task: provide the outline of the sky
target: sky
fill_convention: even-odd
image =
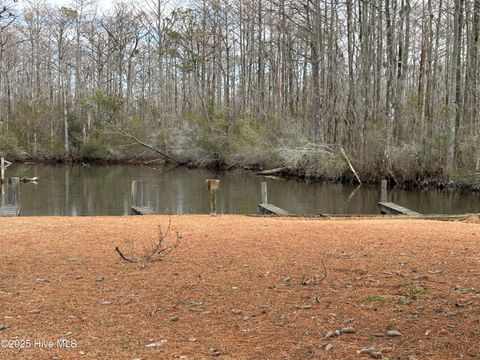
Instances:
[[[97,0],[100,9],[108,9],[112,7],[113,5],[114,0]],[[64,6],[69,4],[71,2],[68,0],[48,0],[46,1],[54,5],[60,6]]]
[[[97,0],[97,1],[99,5],[99,9],[103,10],[107,10],[113,8],[113,3],[117,0]],[[46,0],[46,2],[54,6],[67,6],[73,1],[69,0]],[[25,0],[18,0],[17,4],[21,9],[26,2]]]

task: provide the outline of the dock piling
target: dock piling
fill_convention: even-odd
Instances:
[[[12,163],[8,161],[2,156],[1,158],[0,156],[0,183],[5,183],[5,172],[6,170]]]
[[[5,174],[5,161],[4,157],[1,157],[0,160],[0,183],[4,184]]]
[[[267,187],[267,182],[261,182],[261,203],[264,204],[268,204]]]
[[[387,181],[388,180],[385,179],[381,180],[381,193],[380,202],[387,202],[387,196],[388,192],[387,187]]]
[[[18,177],[10,177],[8,178],[7,197],[7,205],[14,205],[19,206],[20,202],[20,194],[19,189],[20,181]]]
[[[135,180],[133,181],[132,182],[132,206],[140,207],[144,207],[144,181]]]

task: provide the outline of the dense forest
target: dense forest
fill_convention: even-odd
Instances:
[[[12,157],[51,157],[91,159],[120,159],[153,158],[159,154],[140,146],[138,140],[181,162],[200,166],[219,165],[227,167],[285,166],[300,175],[339,177],[349,169],[339,154],[343,147],[362,178],[369,179],[390,175],[402,180],[434,178],[441,179],[471,179],[480,169],[480,87],[479,68],[480,0],[204,0],[176,1],[154,0],[117,2],[109,11],[99,11],[95,2],[88,0],[73,0],[69,6],[54,7],[41,0],[26,1],[21,4],[0,0],[0,151]]]

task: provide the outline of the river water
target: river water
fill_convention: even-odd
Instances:
[[[145,194],[147,205],[162,214],[205,214],[209,212],[209,194],[206,188],[206,178],[220,178],[220,187],[217,200],[217,212],[227,214],[258,214],[257,204],[261,202],[260,183],[266,180],[268,184],[268,202],[295,214],[377,214],[378,210],[376,204],[380,196],[379,186],[356,186],[327,182],[311,182],[271,179],[239,171],[235,171],[217,174],[208,170],[180,168],[169,171],[147,167],[118,165],[112,166],[83,166],[79,165],[59,166],[36,164],[38,165],[16,165],[7,169],[7,176],[30,177],[39,177],[38,184],[29,183],[21,184],[20,193],[21,215],[67,215],[71,216],[90,215],[126,215],[130,213],[131,199],[131,180],[143,180],[145,184]],[[424,190],[409,191],[397,188],[390,191],[388,200],[424,214],[447,214],[480,212],[480,196],[456,191]]]

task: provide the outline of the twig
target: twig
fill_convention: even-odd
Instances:
[[[156,246],[152,252],[147,258],[147,261],[151,259],[157,252],[160,253],[161,253],[162,249],[162,244],[164,239],[167,235],[170,229],[171,225],[171,219],[169,216],[169,222],[165,235],[163,235],[160,224],[159,226],[158,224],[159,240]]]
[[[126,261],[132,263],[136,263],[139,261],[136,259],[132,259],[128,258],[122,253],[118,247],[115,248],[115,249],[121,258]]]
[[[200,283],[201,279],[201,277],[199,274],[200,278],[197,282],[190,284],[190,286],[184,291],[186,292],[190,291],[193,287]],[[175,303],[172,307],[172,309],[176,309],[177,307],[178,306],[185,301],[185,299],[181,299]]]
[[[327,269],[324,259],[323,261],[323,258],[321,262],[324,270],[324,276],[319,281],[319,283],[324,281],[327,277],[328,273],[327,274]]]

